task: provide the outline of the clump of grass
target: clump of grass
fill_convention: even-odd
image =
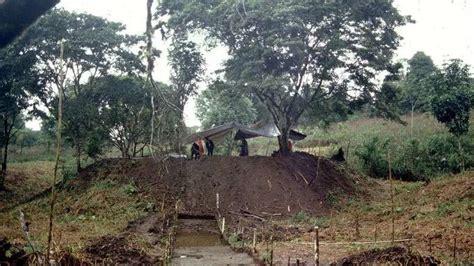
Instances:
[[[294,224],[302,224],[309,225],[313,226],[326,227],[328,223],[328,218],[326,217],[314,217],[310,215],[303,211],[300,211],[292,216],[289,221]]]

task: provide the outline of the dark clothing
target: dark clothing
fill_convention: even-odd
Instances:
[[[213,141],[207,138],[206,139],[206,148],[208,152],[208,156],[212,156],[213,155],[214,145]]]
[[[249,152],[248,151],[248,144],[246,140],[244,139],[243,138],[240,146],[241,150],[240,148],[240,156],[248,156]]]
[[[191,159],[195,159],[198,160],[200,158],[199,145],[195,143],[193,143],[191,147]]]
[[[339,148],[338,153],[333,155],[331,158],[331,160],[336,161],[342,162],[345,161],[344,153],[342,148]]]

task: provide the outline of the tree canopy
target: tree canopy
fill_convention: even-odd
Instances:
[[[255,95],[265,105],[272,116],[274,122],[281,131],[280,148],[284,153],[288,151],[287,139],[290,128],[296,124],[301,116],[313,102],[325,102],[343,90],[360,95],[367,95],[376,90],[375,79],[378,72],[386,69],[400,40],[396,28],[407,23],[407,18],[400,15],[390,1],[332,1],[288,0],[270,1],[210,1],[206,0],[176,1],[168,0],[163,2],[161,12],[171,15],[169,25],[176,31],[204,31],[211,38],[217,40],[228,48],[230,58],[225,65],[226,79],[233,80],[242,91]]]

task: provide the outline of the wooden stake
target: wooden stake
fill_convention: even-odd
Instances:
[[[271,247],[270,254],[270,265],[273,265],[273,248],[274,250],[273,241],[273,235],[271,235],[270,238],[270,243]]]
[[[378,233],[378,229],[376,225],[374,231],[374,242],[377,242]]]
[[[319,228],[317,225],[315,228],[316,235],[315,233],[314,246],[315,255],[314,253],[315,265],[318,266],[319,266],[319,260],[320,256],[319,251]]]
[[[222,235],[226,234],[225,233],[225,217],[223,217],[222,220]]]
[[[216,207],[219,213],[219,193],[216,193]]]
[[[457,233],[455,229],[454,234],[454,239],[453,254],[453,258],[455,265],[456,263],[457,243]]]
[[[388,167],[389,173],[390,187],[391,193],[390,191],[391,207],[391,236],[392,244],[394,244],[395,236],[395,222],[394,203],[394,191],[392,174],[391,169],[391,164],[390,149],[387,154],[388,156]]]
[[[256,233],[257,229],[255,228],[254,227],[253,234],[253,241],[252,245],[253,249],[253,252],[256,253]]]
[[[432,252],[432,237],[429,237],[429,251],[431,255]]]
[[[50,256],[52,240],[53,223],[54,213],[54,208],[56,200],[56,183],[61,151],[61,142],[62,120],[63,98],[63,88],[65,76],[63,67],[64,61],[64,42],[61,42],[60,51],[60,71],[59,76],[61,84],[58,87],[58,96],[59,100],[58,105],[58,118],[56,132],[56,153],[55,164],[52,183],[51,188],[50,211],[49,216],[49,221],[48,238],[46,254],[46,264],[50,266]]]

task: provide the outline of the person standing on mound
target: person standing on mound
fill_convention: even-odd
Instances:
[[[240,147],[241,148],[240,151],[240,156],[248,156],[249,152],[248,154],[248,144],[246,140],[244,139],[242,139]]]
[[[210,140],[207,136],[205,139],[206,148],[208,153],[208,156],[213,156],[214,144],[212,140]]]

